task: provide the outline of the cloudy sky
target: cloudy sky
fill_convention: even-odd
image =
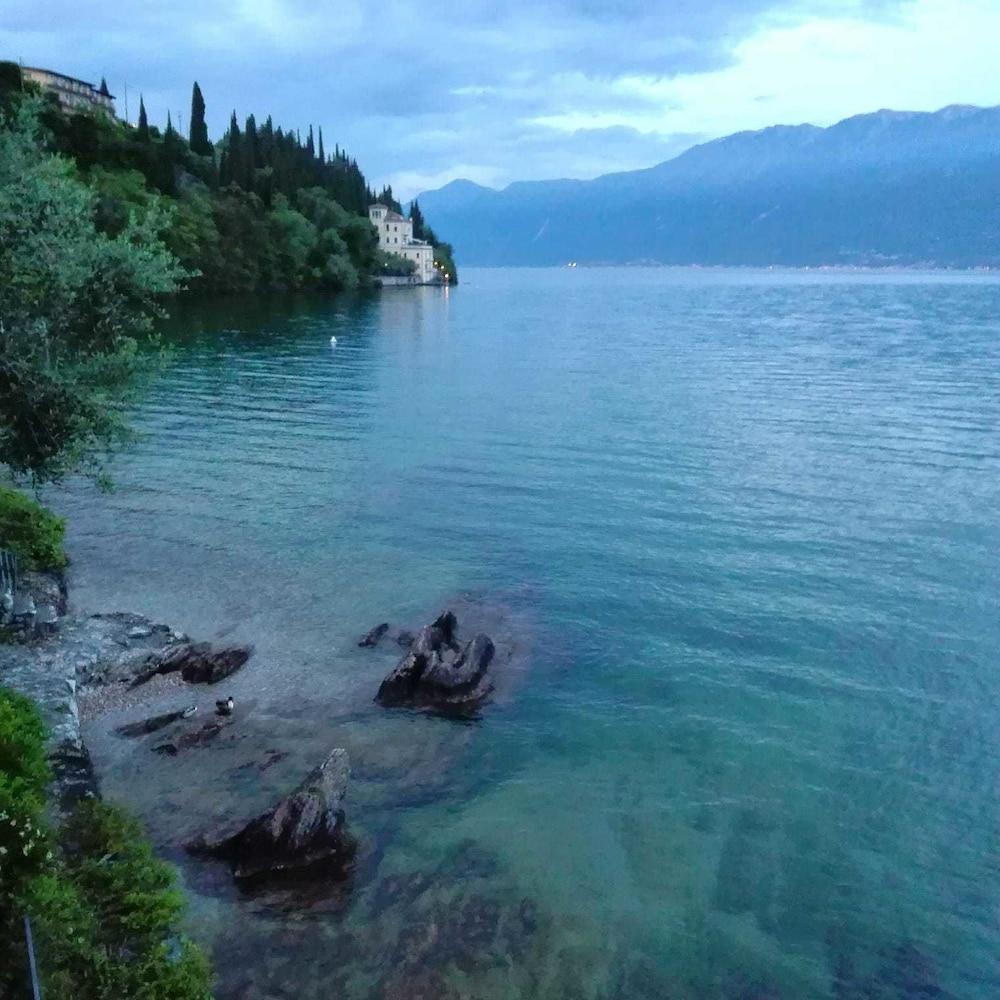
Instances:
[[[999,104],[1000,83],[996,68],[1000,31],[1000,0],[509,0],[426,0],[420,3],[395,0],[141,0],[133,4],[95,0],[0,0],[0,56],[94,80],[105,74],[123,113],[125,88],[133,121],[142,91],[151,121],[164,121],[168,108],[187,125],[191,82],[197,78],[205,95],[211,136],[218,137],[234,109],[290,127],[322,125],[329,148],[337,140],[356,156],[372,182],[390,182],[404,198],[462,176],[497,188],[517,179],[582,177],[655,164],[706,138],[776,123],[828,124],[847,116],[884,107],[932,110],[951,103]]]

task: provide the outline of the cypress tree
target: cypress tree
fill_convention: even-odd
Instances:
[[[246,120],[244,136],[244,172],[240,185],[249,191],[254,191],[255,174],[258,163],[258,136],[255,117],[252,113]]]
[[[191,151],[199,155],[212,155],[213,148],[209,139],[205,117],[205,103],[198,83],[194,82],[192,92],[189,139]]]
[[[106,78],[102,76],[99,91],[100,95],[106,97],[111,97],[110,92],[107,85]]]
[[[315,149],[313,128],[310,124],[306,147],[310,160],[315,158]]]
[[[150,136],[147,115],[142,95],[140,95],[140,101],[138,117],[137,136],[140,141],[149,142]]]
[[[425,231],[425,222],[418,204],[415,199],[411,205],[409,217],[413,225],[413,237],[416,239],[425,239],[424,233]]]
[[[231,183],[241,184],[244,178],[244,158],[242,138],[234,109],[232,113],[226,144],[227,155],[226,160],[227,169],[224,178],[220,173],[220,181],[224,186]]]
[[[321,125],[318,130],[318,155],[320,162],[325,164],[326,160],[325,159],[322,129]]]

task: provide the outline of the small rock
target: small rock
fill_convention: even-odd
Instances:
[[[132,687],[142,684],[158,674],[166,674],[179,671],[186,682],[214,684],[230,676],[243,666],[253,653],[253,647],[244,645],[216,647],[209,643],[186,643],[167,647],[150,655],[144,660],[132,683]]]
[[[132,723],[122,725],[114,730],[117,735],[125,737],[135,737],[155,732],[175,722],[193,715],[197,710],[197,706],[191,705],[184,709],[165,713]]]
[[[407,630],[401,630],[396,637],[396,641],[402,648],[410,648],[415,640],[415,637],[413,633]]]
[[[188,730],[173,740],[152,747],[154,752],[175,756],[181,751],[204,745],[214,740],[230,724],[230,720],[208,720],[200,728]]]
[[[135,640],[152,636],[153,632],[152,628],[147,626],[137,626],[128,630],[126,638]]]
[[[372,648],[376,646],[389,629],[389,623],[381,623],[372,629],[361,638],[358,643],[359,647],[368,647]]]

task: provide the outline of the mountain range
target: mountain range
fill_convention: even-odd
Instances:
[[[457,248],[460,263],[471,265],[528,265],[657,263],[679,265],[924,265],[956,267],[1000,265],[1000,107],[950,106],[934,113],[885,110],[853,117],[826,128],[809,125],[781,126],[739,133],[694,147],[675,158],[647,169],[609,174],[590,180],[519,181],[497,191],[462,179],[418,196],[422,210]]]

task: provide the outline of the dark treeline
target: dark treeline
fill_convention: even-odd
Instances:
[[[53,95],[42,95],[47,102],[41,116],[55,151],[70,157],[97,194],[97,227],[114,236],[135,216],[163,215],[162,239],[189,273],[188,288],[209,294],[304,289],[349,289],[372,284],[378,274],[407,273],[407,261],[378,251],[376,234],[367,217],[368,204],[379,200],[402,211],[390,188],[371,190],[357,162],[337,145],[329,151],[322,133],[310,127],[305,137],[250,114],[241,125],[234,111],[225,135],[213,145],[205,121],[205,101],[198,83],[193,84],[188,136],[181,135],[168,115],[163,129],[151,124],[142,98],[135,127],[100,113],[63,113]],[[16,64],[0,64],[0,92],[8,109],[33,91],[32,85],[22,84]],[[442,273],[456,274],[450,246],[438,243],[421,217],[413,225],[435,246]]]

